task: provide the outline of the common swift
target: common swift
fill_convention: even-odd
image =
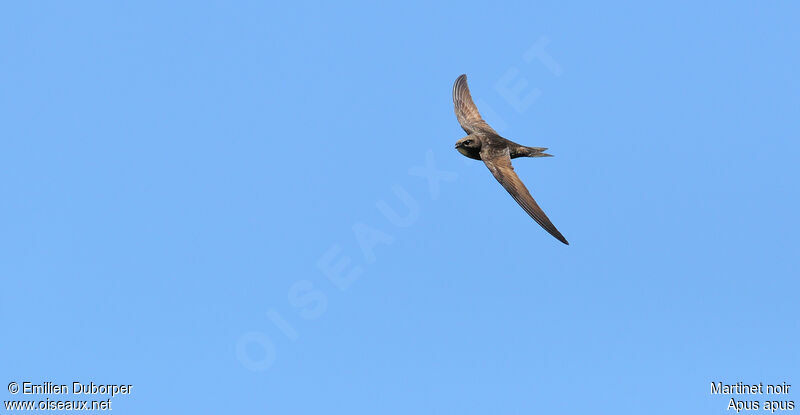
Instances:
[[[483,161],[497,180],[525,211],[543,228],[562,243],[570,245],[564,237],[556,228],[535,201],[526,187],[516,174],[510,160],[519,157],[552,157],[552,155],[543,152],[548,148],[523,146],[502,137],[483,120],[471,97],[467,82],[466,74],[462,74],[456,80],[453,87],[453,97],[455,113],[459,123],[468,135],[456,142],[455,147],[460,153],[469,158]]]

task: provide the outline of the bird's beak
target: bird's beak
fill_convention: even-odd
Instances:
[[[456,149],[460,147],[460,143],[456,143],[455,146]]]

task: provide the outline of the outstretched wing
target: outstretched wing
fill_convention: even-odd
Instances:
[[[564,237],[556,228],[538,205],[513,169],[508,148],[504,148],[503,150],[487,149],[481,151],[481,158],[497,180],[517,202],[540,226],[557,239],[563,243],[569,245],[568,241]]]
[[[468,134],[472,134],[479,131],[497,134],[482,118],[472,99],[467,83],[466,75],[462,74],[456,80],[453,87],[453,95],[454,109],[459,123]]]

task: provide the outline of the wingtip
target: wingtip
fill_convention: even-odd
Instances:
[[[462,93],[461,91],[466,88],[466,74],[461,74],[456,80],[453,85],[453,89],[452,93],[453,95],[454,104],[458,105],[458,102],[461,98]]]
[[[566,245],[570,245],[568,241],[562,236],[564,235],[557,235],[553,234],[552,236],[553,236],[560,242]]]
[[[553,231],[545,229],[550,233],[550,234],[562,243],[566,245],[569,245],[569,243],[566,239],[557,229],[553,228]]]

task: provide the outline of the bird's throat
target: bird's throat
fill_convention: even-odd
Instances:
[[[457,150],[463,155],[469,158],[480,160],[479,151],[476,151],[473,149],[465,147],[458,147]]]

